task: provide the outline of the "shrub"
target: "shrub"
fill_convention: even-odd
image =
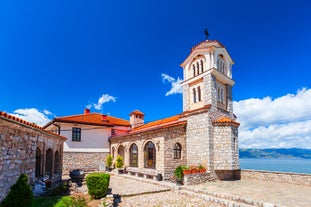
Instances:
[[[116,159],[116,167],[118,168],[122,168],[124,164],[123,157],[120,155],[118,155]]]
[[[111,168],[113,162],[113,158],[112,155],[109,154],[106,158],[106,166],[110,168]]]
[[[87,203],[85,199],[86,198],[84,198],[80,196],[71,197],[69,196],[65,196],[63,197],[62,197],[60,201],[58,201],[54,207],[87,207]]]
[[[88,189],[88,191],[89,195],[90,195],[96,199],[104,197],[107,195],[108,187],[109,187],[110,175],[105,173],[91,173],[93,174],[89,174],[86,178],[86,182]]]
[[[183,167],[181,166],[179,166],[175,169],[174,174],[178,179],[182,179],[183,177]]]
[[[0,206],[3,207],[20,207],[22,203],[23,205],[23,207],[32,207],[34,203],[34,198],[33,193],[30,186],[27,184],[28,179],[27,175],[23,174],[21,174],[18,179],[17,182],[10,187],[10,191],[6,197],[1,203]]]

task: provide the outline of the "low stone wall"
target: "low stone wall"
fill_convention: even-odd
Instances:
[[[303,185],[307,186],[311,186],[311,174],[288,173],[282,172],[261,171],[258,170],[241,170],[241,179],[244,180],[254,180],[270,182],[277,182],[287,184]]]
[[[63,152],[63,173],[68,174],[70,170],[77,169],[82,169],[87,171],[98,170],[101,163],[105,163],[106,156],[110,153],[100,152]]]
[[[183,185],[192,185],[204,183],[217,180],[216,179],[216,177],[215,173],[209,172],[205,172],[207,173],[190,174],[184,175]]]

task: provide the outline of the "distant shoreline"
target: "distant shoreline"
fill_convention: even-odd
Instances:
[[[239,149],[239,157],[242,158],[263,158],[278,159],[282,158],[283,159],[295,159],[299,158],[300,159],[311,159],[311,149],[291,148],[279,148],[259,149],[245,149],[241,148],[243,149]]]

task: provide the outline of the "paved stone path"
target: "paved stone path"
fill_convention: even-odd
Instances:
[[[311,187],[286,184],[242,180],[238,181],[225,181],[211,182],[203,184],[190,186],[176,186],[175,184],[167,182],[160,182],[149,180],[127,175],[112,175],[111,178],[110,185],[113,194],[120,194],[122,202],[118,206],[122,207],[129,206],[156,207],[160,206],[167,207],[213,206],[217,207],[228,206],[239,206],[244,207],[248,206],[281,207],[285,206],[290,207],[311,207]]]
[[[110,185],[109,187],[112,189],[112,194],[117,194],[121,195],[121,202],[117,204],[120,207],[223,207],[224,205],[217,204],[213,202],[206,201],[206,200],[177,193],[169,187],[174,188],[175,184],[145,180],[131,176],[127,176],[123,175],[121,176],[111,174]],[[157,183],[165,184],[162,186]],[[170,186],[165,188],[165,185]]]
[[[253,203],[272,203],[276,206],[300,207],[304,207],[311,206],[311,187],[305,186],[300,186],[288,184],[274,183],[244,180],[237,181],[221,181],[191,186],[190,189],[197,192],[206,193],[218,194],[224,197],[228,196],[243,199],[247,201],[253,201]]]

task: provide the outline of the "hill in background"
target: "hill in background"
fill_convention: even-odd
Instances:
[[[281,148],[273,148],[269,149],[239,149],[239,157],[242,158],[298,158],[311,159],[311,149],[290,148],[287,149]]]

